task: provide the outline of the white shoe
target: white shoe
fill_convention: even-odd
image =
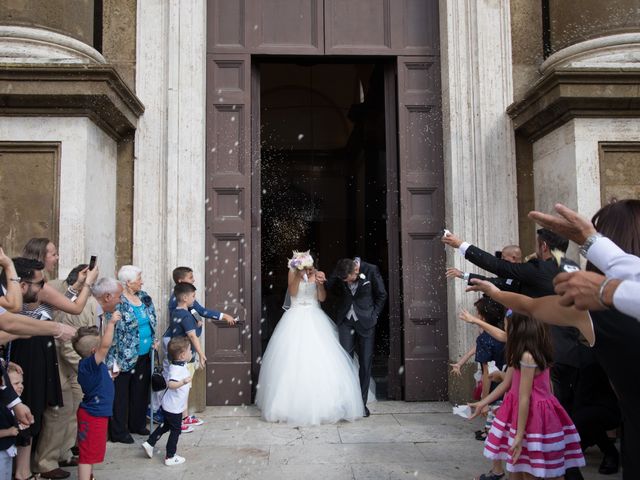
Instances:
[[[179,465],[183,463],[185,463],[186,459],[185,458],[178,455],[174,455],[173,457],[165,459],[164,463],[165,463],[166,466],[170,466]]]
[[[149,458],[153,458],[154,447],[149,444],[149,443],[145,441],[142,445],[143,449],[144,449],[146,454]]]

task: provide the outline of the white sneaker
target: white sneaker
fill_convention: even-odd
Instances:
[[[179,465],[183,463],[185,463],[186,459],[185,458],[178,455],[174,455],[173,457],[165,459],[165,461],[164,462],[166,466],[172,466]]]
[[[142,445],[143,449],[144,449],[146,454],[149,458],[153,458],[154,447],[149,444],[149,443],[145,441]]]

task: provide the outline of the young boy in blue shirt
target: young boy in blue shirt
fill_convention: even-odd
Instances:
[[[175,289],[168,302],[168,308],[170,323],[163,339],[166,348],[169,338],[177,336],[187,336],[191,341],[193,350],[197,353],[200,367],[204,368],[206,364],[206,357],[200,347],[198,338],[201,334],[203,322],[195,317],[196,312],[201,318],[209,318],[226,321],[230,325],[235,325],[236,319],[229,314],[205,308],[195,300],[195,280],[192,268],[183,266],[173,269],[172,276],[176,286],[183,285],[179,290],[185,293],[193,293],[192,297],[178,309],[179,300]],[[188,407],[184,414],[182,432],[187,433],[192,431],[194,426],[198,426],[203,424],[202,420],[193,415],[189,415]],[[191,361],[188,365],[192,377],[195,371],[195,364]],[[164,361],[164,367],[168,369],[168,362]],[[176,310],[185,309],[176,315]],[[184,285],[189,285],[194,288],[185,287]],[[175,323],[175,328],[171,327]]]
[[[78,368],[78,380],[84,395],[77,412],[78,432],[77,442],[79,450],[78,475],[78,480],[89,480],[93,478],[93,465],[103,462],[106,450],[108,421],[112,414],[114,395],[114,384],[108,369],[104,362],[113,339],[115,324],[121,319],[120,312],[114,312],[107,324],[102,339],[96,326],[80,327],[72,340],[72,345],[74,349],[81,357]]]
[[[190,310],[194,311],[201,317],[206,318],[210,318],[218,320],[224,320],[230,325],[234,325],[236,320],[230,315],[214,310],[207,309],[194,300],[194,302],[191,306]],[[195,284],[195,280],[192,268],[183,266],[173,269],[172,276],[175,284],[186,283],[193,285]],[[168,310],[170,318],[177,305],[178,304],[174,293],[170,298],[168,304]],[[198,326],[197,337],[201,334],[202,321],[198,320]]]

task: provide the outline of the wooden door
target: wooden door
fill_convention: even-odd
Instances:
[[[206,304],[237,312],[245,322],[239,329],[216,324],[207,329],[207,405],[250,403],[251,368],[258,371],[261,282],[260,276],[259,97],[259,80],[256,74],[252,93],[251,55],[292,55],[326,55],[397,56],[397,83],[393,69],[386,72],[387,138],[388,164],[395,168],[388,170],[388,205],[396,205],[388,210],[390,325],[396,335],[390,347],[390,396],[400,399],[403,389],[396,372],[404,372],[404,395],[407,400],[443,399],[446,395],[446,365],[447,359],[446,290],[443,278],[444,254],[437,234],[444,224],[443,166],[441,140],[438,11],[438,0],[207,0],[207,129]],[[255,163],[252,189],[251,144],[255,145]],[[397,97],[397,119],[391,117]],[[391,153],[398,142],[397,159]],[[251,335],[252,318],[257,334]]]
[[[440,240],[440,232],[444,226],[444,176],[441,138],[440,78],[439,57],[397,57],[398,85],[399,169],[400,191],[404,341],[405,363],[405,400],[443,400],[447,394],[447,323],[444,249]]]
[[[207,166],[206,271],[206,304],[228,312],[235,312],[242,322],[239,326],[230,327],[224,322],[209,323],[206,338],[207,372],[207,405],[242,404],[251,402],[251,367],[250,322],[247,316],[251,301],[251,132],[250,124],[251,70],[250,56],[245,54],[218,54],[207,54]]]

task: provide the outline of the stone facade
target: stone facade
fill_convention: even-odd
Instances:
[[[205,184],[207,0],[168,2],[164,0],[105,0],[102,15],[97,23],[92,2],[83,1],[70,17],[57,15],[78,2],[54,1],[36,15],[32,13],[36,1],[15,0],[0,8],[0,145],[40,142],[59,145],[58,224],[61,275],[93,253],[98,253],[103,274],[111,276],[120,265],[132,262],[142,268],[146,286],[162,313],[169,293],[171,269],[182,263],[194,267],[198,289],[204,293],[206,212],[209,207]],[[637,178],[635,163],[640,139],[640,104],[638,100],[640,28],[628,1],[612,2],[628,13],[626,23],[616,15],[602,19],[599,11],[587,30],[576,27],[558,1],[550,2],[551,27],[546,33],[541,2],[533,0],[482,0],[475,2],[439,0],[446,211],[446,227],[489,251],[519,241],[527,254],[533,245],[533,227],[524,216],[533,207],[548,211],[554,201],[562,201],[590,216],[611,192],[638,192],[615,179],[627,175]],[[458,309],[472,304],[461,283],[450,282],[448,291],[449,355],[454,361],[472,345],[476,333],[456,319]],[[468,378],[461,382],[450,380],[449,398],[466,399]],[[554,54],[544,60],[543,39],[551,34]],[[199,380],[197,405],[204,404],[204,379]],[[463,259],[451,253],[447,264],[462,267]],[[96,46],[96,24],[103,31]],[[585,35],[563,35],[579,31]]]

